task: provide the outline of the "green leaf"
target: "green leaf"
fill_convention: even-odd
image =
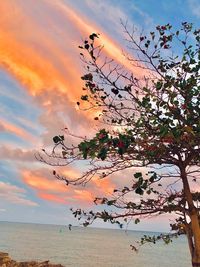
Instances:
[[[136,172],[134,175],[134,176],[136,179],[142,177],[142,173],[140,172]]]
[[[135,224],[138,224],[140,221],[140,219],[136,218],[135,220]]]
[[[106,159],[107,155],[107,153],[108,149],[104,147],[103,148],[102,147],[100,151],[97,156],[97,157],[101,159],[102,161]]]
[[[167,134],[169,130],[168,127],[169,126],[161,125],[160,128],[160,136],[163,137]]]
[[[90,39],[94,41],[95,38],[99,38],[97,34],[96,33],[92,33],[89,37]]]
[[[156,83],[156,89],[159,90],[162,88],[163,83],[159,81]]]
[[[61,140],[62,142],[62,138],[59,137],[61,136],[54,136],[53,139],[54,143],[56,143],[56,144],[60,142]]]
[[[136,194],[143,195],[144,194],[144,190],[140,187],[138,187],[135,191]]]
[[[149,180],[151,183],[155,181],[153,180],[156,180],[157,176],[158,175],[154,172],[150,178],[149,179]]]
[[[111,91],[112,92],[116,95],[119,93],[119,90],[114,88],[112,88]]]
[[[109,200],[109,202],[108,200],[106,204],[109,206],[113,205],[116,201],[117,200]]]

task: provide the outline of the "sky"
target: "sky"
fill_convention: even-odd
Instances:
[[[62,129],[68,127],[72,132],[86,135],[89,129],[95,129],[96,125],[90,115],[77,109],[76,103],[81,95],[82,82],[80,78],[83,73],[83,66],[80,60],[78,46],[89,34],[96,32],[101,34],[101,41],[105,48],[105,53],[110,57],[120,62],[122,58],[122,48],[124,44],[124,37],[120,19],[148,32],[152,30],[155,26],[169,23],[177,27],[184,21],[193,22],[199,28],[200,10],[200,2],[195,0],[75,0],[5,0],[0,2],[0,133],[0,221],[11,221],[58,224],[77,224],[69,210],[70,207],[82,207],[87,208],[91,206],[92,200],[95,195],[111,194],[116,185],[120,185],[121,174],[117,174],[113,179],[99,180],[95,179],[86,187],[67,187],[61,182],[56,180],[52,174],[52,168],[38,162],[35,158],[35,153],[43,148],[52,145],[52,136],[62,133]],[[165,217],[146,220],[134,229],[139,230],[143,229],[160,231],[168,229],[168,222]],[[67,177],[74,177],[81,169],[67,167],[64,171]],[[98,222],[96,226],[108,226]]]

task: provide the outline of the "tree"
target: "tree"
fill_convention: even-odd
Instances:
[[[120,171],[132,168],[133,174],[131,184],[119,189],[115,189],[111,198],[103,197],[97,197],[94,202],[107,208],[97,212],[93,211],[86,212],[81,209],[72,210],[75,217],[86,219],[84,225],[86,226],[98,218],[122,226],[122,221],[127,222],[133,219],[137,224],[142,217],[165,214],[172,214],[175,221],[171,226],[173,231],[170,235],[146,236],[141,239],[141,244],[148,242],[155,242],[161,239],[168,243],[173,235],[186,234],[188,241],[193,266],[200,266],[200,192],[194,187],[198,185],[200,168],[200,29],[194,29],[192,24],[184,22],[179,30],[174,31],[171,25],[157,26],[155,30],[149,34],[138,33],[135,29],[131,32],[126,24],[122,24],[127,37],[128,48],[130,52],[125,54],[127,65],[123,66],[106,57],[102,46],[98,44],[99,34],[92,33],[80,48],[82,51],[81,56],[87,71],[81,78],[85,82],[84,93],[77,104],[80,108],[101,110],[100,114],[93,119],[104,123],[104,127],[98,131],[93,138],[84,138],[76,145],[67,146],[64,136],[60,135],[53,137],[54,147],[51,153],[44,150],[44,154],[40,154],[40,160],[51,165],[67,165],[84,159],[90,163],[90,168],[76,179],[69,180],[55,171],[53,175],[69,184],[85,184],[98,174],[103,178]],[[134,75],[136,69],[140,70],[140,74]]]

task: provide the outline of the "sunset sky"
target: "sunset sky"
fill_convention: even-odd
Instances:
[[[83,72],[83,67],[80,61],[78,47],[83,39],[93,32],[101,33],[101,41],[105,46],[105,53],[116,60],[121,61],[122,57],[121,53],[124,40],[120,19],[147,31],[151,31],[156,25],[170,23],[178,27],[184,21],[193,22],[199,28],[200,12],[200,1],[194,0],[72,0],[0,0],[0,7],[0,143],[0,221],[13,221],[60,224],[77,224],[69,211],[69,207],[89,207],[94,195],[109,194],[120,182],[121,174],[117,174],[114,180],[107,179],[101,182],[96,179],[86,187],[66,187],[62,182],[55,180],[52,174],[52,168],[38,162],[34,156],[37,151],[52,144],[52,137],[57,134],[61,134],[63,128],[68,127],[73,132],[86,135],[89,129],[95,129],[95,123],[88,114],[77,110],[76,103],[81,94],[82,83],[80,77]],[[161,230],[166,230],[168,223],[164,217],[153,221],[146,221],[134,229]],[[68,168],[65,171],[66,176],[73,177],[81,170]]]

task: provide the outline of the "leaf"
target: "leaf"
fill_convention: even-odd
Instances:
[[[88,37],[92,40],[96,39],[94,38],[99,38],[97,34],[95,33],[93,33]]]
[[[140,219],[136,218],[135,220],[135,224],[138,224],[140,221]]]
[[[66,151],[62,151],[63,158],[66,158],[67,152]]]
[[[143,195],[144,194],[144,190],[140,187],[138,187],[135,191],[136,194]]]
[[[125,186],[122,190],[122,193],[129,192],[131,190],[129,188]]]
[[[159,90],[162,88],[163,84],[162,82],[158,81],[156,84],[156,89]]]
[[[64,141],[64,135],[59,135],[59,138],[62,140],[60,141]]]
[[[112,88],[111,91],[112,92],[116,95],[119,93],[119,90],[114,88]]]
[[[58,136],[54,136],[53,139],[54,143],[56,144],[60,142],[61,140],[62,139]]]
[[[108,152],[107,148],[103,147],[98,154],[97,157],[101,159],[102,161],[106,159],[107,155],[107,150]]]
[[[134,175],[135,178],[139,178],[142,177],[142,173],[140,172],[136,172]]]
[[[92,83],[93,79],[93,75],[90,73],[88,73],[81,77],[82,80],[91,81]]]
[[[88,101],[88,95],[82,95],[81,98],[81,100],[86,101]]]
[[[167,131],[169,131],[167,126],[163,125],[161,125],[160,128],[160,136],[163,137],[169,132]]]
[[[151,183],[154,182],[155,179],[156,181],[157,175],[154,171],[152,175],[149,179],[149,180]]]
[[[109,202],[108,200],[106,204],[109,206],[110,206],[114,204],[115,204],[116,200],[109,200]]]
[[[89,225],[89,221],[88,223],[87,221],[83,223],[83,226],[86,227]]]
[[[85,44],[84,48],[87,50],[89,49],[89,44]]]
[[[149,195],[151,194],[151,190],[150,189],[145,192]]]

